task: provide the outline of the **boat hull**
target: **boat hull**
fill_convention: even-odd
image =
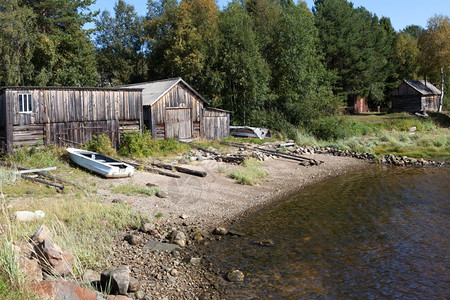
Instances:
[[[80,166],[100,175],[107,178],[118,178],[131,177],[134,173],[134,167],[119,161],[95,152],[72,148],[68,148],[67,150],[71,158],[71,160]]]

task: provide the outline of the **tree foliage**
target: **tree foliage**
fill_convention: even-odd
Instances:
[[[123,0],[119,0],[114,7],[114,17],[112,17],[108,11],[104,11],[96,22],[97,30],[95,41],[96,40],[98,69],[99,69],[101,85],[108,85],[112,86],[130,83],[143,82],[146,78],[146,72],[147,72],[144,55],[143,28],[143,18],[136,13],[134,7],[125,3]]]
[[[316,0],[314,10],[322,50],[325,56],[325,61],[329,69],[336,74],[335,92],[349,99],[359,96],[367,97],[375,104],[382,103],[385,97],[386,81],[393,69],[392,62],[395,33],[388,19],[384,18],[380,19],[362,7],[354,8],[352,3],[342,0]]]
[[[436,16],[428,20],[427,29],[419,34],[419,49],[421,50],[419,58],[422,73],[432,80],[433,82],[438,83],[440,78],[440,84],[443,95],[444,93],[445,79],[446,73],[448,77],[450,66],[450,21],[448,16],[437,15]]]

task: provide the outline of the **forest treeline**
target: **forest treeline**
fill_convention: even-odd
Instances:
[[[122,0],[117,1],[112,12],[91,12],[90,7],[95,0],[0,0],[0,86],[115,86],[175,77],[183,78],[216,106],[233,111],[232,123],[268,127],[280,130],[291,128],[313,128],[315,122],[337,114],[347,101],[356,97],[368,97],[370,106],[387,106],[391,91],[404,79],[427,79],[440,88],[443,81],[448,87],[449,55],[449,17],[437,15],[429,19],[427,29],[412,25],[399,32],[394,31],[389,18],[380,18],[363,7],[357,7],[345,0],[316,0],[312,11],[301,1],[297,3],[291,0],[250,0],[232,1],[221,11],[213,0],[149,0],[147,12],[136,12],[133,6]],[[87,22],[95,22],[95,29],[84,30]]]

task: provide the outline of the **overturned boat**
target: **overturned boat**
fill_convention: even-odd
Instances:
[[[271,137],[270,129],[252,127],[248,126],[230,126],[230,133],[232,136],[241,137],[252,137],[262,139],[267,139]]]
[[[101,154],[94,152],[80,149],[72,148],[66,148],[70,156],[71,160],[80,166],[92,171],[98,174],[107,178],[114,178],[131,177],[134,173],[134,167],[125,163]]]

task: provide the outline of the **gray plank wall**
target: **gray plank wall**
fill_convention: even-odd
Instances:
[[[109,135],[114,145],[118,145],[121,132],[135,129],[140,131],[142,124],[142,96],[140,90],[106,89],[48,88],[7,88],[4,93],[6,100],[12,107],[6,112],[10,114],[11,124],[6,130],[12,132],[14,145],[25,144],[33,144],[39,141],[60,145],[68,141],[76,143],[83,143],[91,139],[93,135],[104,133]],[[18,98],[19,94],[32,94],[32,113],[19,113]]]
[[[0,92],[0,151],[6,149],[6,104],[4,94],[3,92]]]
[[[189,108],[191,112],[190,113],[192,128],[190,132],[192,133],[192,137],[200,137],[200,124],[202,116],[203,101],[198,96],[191,92],[189,88],[180,82],[176,85],[151,106],[150,111],[150,123],[148,127],[152,129],[152,136],[159,138],[163,138],[176,137],[172,135],[177,131],[170,127],[170,132],[166,133],[167,129],[166,118],[166,108]],[[186,127],[183,132],[189,132],[189,131]],[[148,106],[143,111],[148,111]],[[182,123],[187,126],[187,121]]]
[[[209,108],[205,108],[203,112],[203,136],[207,139],[213,140],[229,136],[229,125],[230,113],[222,111]]]

